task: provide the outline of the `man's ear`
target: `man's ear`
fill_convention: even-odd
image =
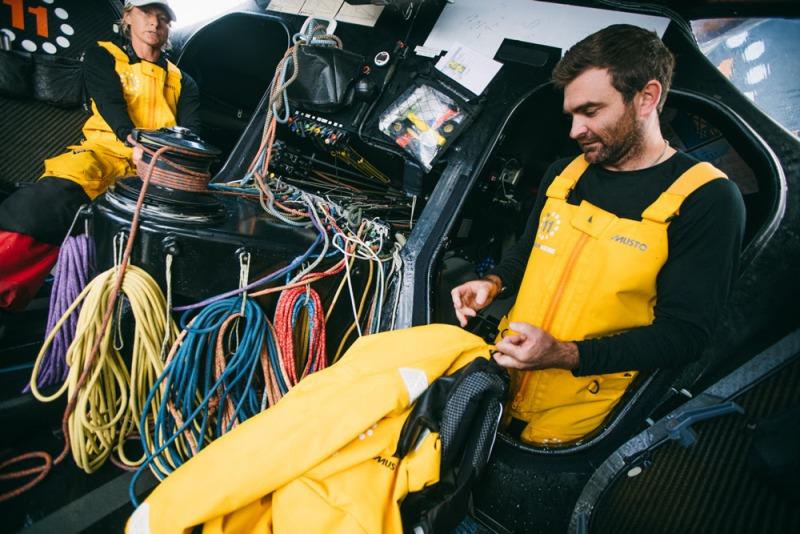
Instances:
[[[641,117],[646,117],[654,113],[658,114],[658,106],[663,90],[661,83],[653,78],[639,91],[640,100],[639,105],[639,113]]]

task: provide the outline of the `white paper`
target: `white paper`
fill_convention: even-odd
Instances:
[[[379,17],[383,11],[384,6],[374,5],[352,5],[344,2],[336,16],[336,20],[343,22],[356,24],[365,26],[374,27]]]
[[[446,55],[437,62],[436,68],[443,73],[477,95],[481,94],[497,73],[503,64],[486,57],[457,42]]]
[[[319,17],[326,20],[333,20],[343,4],[343,0],[306,0],[300,11],[300,15]]]
[[[438,56],[441,52],[441,50],[427,48],[423,46],[417,45],[414,50],[415,54],[424,57],[432,58]]]
[[[585,37],[611,24],[624,23],[640,26],[657,32],[659,36],[663,35],[669,23],[669,18],[577,6],[559,4],[530,0],[456,0],[446,5],[425,43],[425,47],[449,51],[459,42],[467,43],[471,48],[492,59],[505,38],[560,48],[563,52]]]
[[[351,5],[341,0],[271,0],[266,9],[271,11],[317,17],[326,20],[332,20],[372,27],[375,25],[385,6],[367,5]]]
[[[271,0],[266,10],[294,14],[298,14],[306,0]]]

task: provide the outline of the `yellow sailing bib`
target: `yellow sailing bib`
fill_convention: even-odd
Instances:
[[[83,127],[84,140],[81,144],[67,147],[69,152],[45,160],[43,176],[52,176],[68,179],[81,185],[91,200],[108,188],[118,178],[136,173],[132,163],[132,149],[121,142],[98,110],[96,103],[93,99],[91,103],[92,114]],[[181,90],[181,71],[168,61],[166,71],[157,65],[146,61],[131,64],[126,53],[112,42],[99,42],[114,58],[116,71],[120,78],[128,113],[135,127],[149,129],[156,129],[176,125],[177,105]]]
[[[547,189],[547,199],[541,213],[537,234],[515,304],[500,326],[501,334],[510,322],[527,322],[543,329],[560,341],[580,341],[590,338],[610,335],[653,323],[656,298],[656,278],[668,256],[668,228],[670,220],[677,215],[684,199],[703,184],[726,175],[708,163],[698,163],[683,174],[643,212],[641,221],[618,217],[585,201],[575,207],[565,200],[589,165],[581,155],[568,165]],[[510,406],[510,416],[529,422],[521,435],[523,441],[539,444],[568,442],[581,438],[599,426],[618,401],[636,375],[635,371],[580,377],[574,377],[570,371],[558,369],[512,373],[512,389],[515,393]]]
[[[177,105],[181,89],[181,71],[168,60],[166,70],[151,62],[143,61],[131,64],[126,53],[113,43],[104,41],[97,44],[109,52],[115,59],[115,70],[120,78],[124,97],[129,115],[136,128],[155,129],[176,125]],[[92,115],[84,125],[83,132],[87,140],[104,145],[109,149],[121,155],[129,155],[131,150],[118,140],[110,127],[100,114],[94,101],[91,102]]]

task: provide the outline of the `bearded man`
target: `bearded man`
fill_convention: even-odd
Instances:
[[[661,134],[659,119],[672,78],[674,57],[656,34],[634,26],[614,24],[584,39],[567,52],[553,71],[553,85],[564,90],[563,111],[572,117],[571,135],[583,152],[578,158],[557,161],[546,171],[523,237],[486,278],[465,283],[452,290],[453,304],[462,326],[502,292],[517,291],[516,303],[501,323],[494,359],[512,371],[513,397],[508,411],[520,429],[522,441],[540,445],[577,441],[600,425],[639,371],[680,366],[698,357],[708,342],[736,273],[746,214],[739,189],[719,170],[671,147]]]

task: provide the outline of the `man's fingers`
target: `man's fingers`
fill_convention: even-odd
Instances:
[[[512,356],[498,351],[493,354],[493,357],[496,362],[503,367],[508,368],[519,369],[523,369],[522,363]]]
[[[475,303],[481,306],[485,304],[488,297],[488,290],[486,286],[482,285],[476,292]]]
[[[455,288],[451,292],[454,307],[457,309],[462,307],[461,290],[460,286]]]
[[[466,326],[467,322],[467,318],[464,315],[459,309],[456,309],[455,312],[460,325],[462,328]]]
[[[508,334],[502,338],[499,344],[502,344],[506,346],[516,346],[520,345],[526,341],[527,337],[521,334]]]
[[[467,306],[463,306],[459,308],[455,308],[455,312],[460,323],[462,327],[466,326],[468,316],[469,317],[475,317],[477,314],[476,310]]]
[[[540,330],[536,327],[528,323],[524,322],[512,322],[509,324],[509,328],[518,333],[525,335],[529,337],[534,337]]]
[[[513,357],[519,359],[521,358],[523,349],[520,345],[512,343],[507,337],[496,344],[496,349],[502,353]]]

